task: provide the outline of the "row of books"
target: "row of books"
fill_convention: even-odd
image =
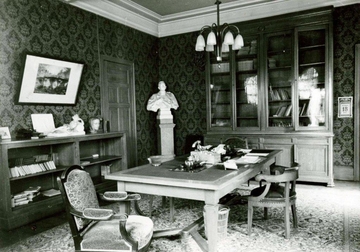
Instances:
[[[55,170],[56,168],[54,161],[51,160],[46,162],[35,163],[27,165],[21,165],[13,167],[9,169],[9,174],[10,178],[24,176],[37,173],[51,170]]]
[[[276,112],[273,116],[276,117],[283,117],[287,116],[286,117],[291,115],[292,110],[292,106],[291,104],[289,105],[283,106],[279,106],[279,107]]]
[[[287,100],[291,99],[291,97],[287,91],[288,90],[282,89],[272,89],[271,85],[269,90],[270,100],[272,101]]]
[[[14,207],[27,204],[33,201],[34,199],[40,195],[40,191],[41,187],[39,186],[35,186],[37,187],[30,187],[24,191],[19,193],[12,196],[11,201],[11,206]]]

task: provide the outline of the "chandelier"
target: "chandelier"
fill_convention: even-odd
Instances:
[[[218,0],[214,3],[217,5],[217,24],[213,23],[212,26],[206,25],[201,28],[199,36],[198,35],[195,50],[198,51],[204,51],[204,49],[209,52],[216,50],[216,57],[217,61],[222,61],[222,52],[229,52],[229,46],[231,45],[233,50],[238,50],[244,46],[244,42],[239,30],[236,26],[225,23],[220,26],[219,6],[222,2]],[[205,45],[205,40],[202,34],[206,32],[209,32],[207,36],[207,40]],[[236,35],[235,40],[232,32],[235,32]]]

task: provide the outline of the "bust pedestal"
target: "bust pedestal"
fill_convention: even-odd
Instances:
[[[162,158],[162,162],[168,161],[169,160],[174,159],[175,155],[174,154],[174,134],[173,130],[175,126],[173,122],[173,117],[171,113],[170,109],[159,109],[157,117],[157,119],[159,123],[159,129],[160,129],[158,137],[158,141],[159,145],[158,148],[160,151]]]

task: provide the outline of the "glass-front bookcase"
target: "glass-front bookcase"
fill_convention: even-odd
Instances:
[[[287,32],[277,33],[268,35],[266,39],[266,65],[267,97],[268,105],[267,106],[268,110],[267,115],[267,127],[271,129],[293,129],[293,123],[292,117],[293,113],[292,93],[293,73],[293,61],[292,32]]]
[[[248,37],[244,36],[244,47],[238,50],[223,54],[222,61],[217,63],[215,53],[208,53],[208,76],[208,94],[210,98],[208,101],[208,116],[210,123],[208,126],[211,130],[215,131],[234,130],[234,128],[245,129],[260,129],[259,110],[259,90],[260,84],[258,78],[258,36]]]
[[[328,64],[326,49],[327,41],[327,32],[325,27],[320,26],[310,29],[302,29],[297,32],[297,39],[298,43],[297,54],[297,67],[298,71],[297,76],[297,103],[299,112],[297,116],[298,127],[304,130],[310,130],[326,128],[327,116],[326,100],[328,96],[327,94],[328,90],[326,81],[328,73],[326,64]]]
[[[210,126],[212,130],[224,130],[228,128],[232,128],[232,110],[232,89],[231,91],[232,83],[232,77],[230,65],[230,58],[228,54],[224,57],[223,57],[221,62],[217,62],[214,53],[210,53],[209,56],[210,65],[209,66],[210,78],[209,82],[210,94],[210,111]]]
[[[259,129],[260,125],[259,114],[259,91],[260,81],[258,78],[259,65],[258,67],[258,37],[245,37],[244,43],[244,47],[237,51],[235,58],[236,92],[236,101],[235,112],[236,116],[235,127],[240,129],[245,128],[250,128]]]

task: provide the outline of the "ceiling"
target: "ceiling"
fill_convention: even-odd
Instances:
[[[216,0],[158,0],[133,0],[131,1],[142,6],[158,14],[163,16],[168,15],[199,9],[207,7],[213,7],[214,10],[216,10],[215,4]],[[255,4],[261,2],[269,2],[272,0],[260,0],[262,1],[256,0],[247,1],[241,0],[221,0],[221,3],[224,4],[232,2],[248,2],[251,4]]]
[[[215,0],[59,0],[68,3],[72,5],[99,15],[141,31],[158,37],[162,37],[196,31],[205,25],[210,25],[217,21]],[[221,0],[220,11],[220,23],[233,23],[262,18],[277,15],[327,6],[331,6],[338,7],[351,4],[360,3],[360,0]]]

